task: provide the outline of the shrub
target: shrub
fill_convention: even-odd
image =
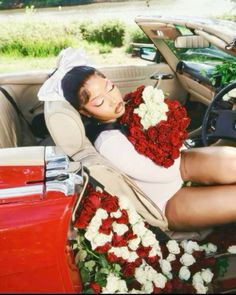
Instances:
[[[79,29],[75,26],[67,24],[63,24],[59,25],[56,23],[50,24],[46,22],[35,22],[29,21],[18,22],[12,21],[11,24],[7,23],[2,23],[0,38],[0,52],[5,54],[23,56],[43,57],[51,55],[57,55],[62,49],[76,44],[75,40],[80,38],[80,33]]]
[[[128,29],[126,35],[126,42],[129,43],[153,43],[150,40],[143,32],[139,27],[132,27]]]
[[[98,23],[90,22],[83,22],[80,27],[82,35],[84,40],[92,42],[98,42],[102,44],[109,44],[115,47],[119,47],[123,45],[124,38],[125,34],[125,25],[121,22],[117,20],[111,20],[113,21],[96,22]]]

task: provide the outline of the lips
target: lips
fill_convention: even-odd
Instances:
[[[117,114],[121,112],[123,110],[124,104],[125,103],[122,102],[118,103],[118,104],[115,109],[115,113]]]

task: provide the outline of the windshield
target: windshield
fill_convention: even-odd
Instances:
[[[184,48],[186,49],[180,48],[175,48],[173,40],[165,40],[166,44],[170,47],[179,60],[187,61],[202,62],[210,64],[215,64],[230,61],[232,62],[236,62],[236,57],[230,55],[216,47],[217,46],[211,45],[206,48],[190,48],[192,49]]]

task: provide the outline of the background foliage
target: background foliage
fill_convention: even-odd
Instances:
[[[22,8],[32,5],[37,8],[44,7],[63,6],[81,5],[86,4],[102,2],[120,2],[123,0],[115,0],[109,1],[103,0],[1,0],[0,3],[0,9]]]

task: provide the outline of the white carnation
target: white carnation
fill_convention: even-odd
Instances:
[[[153,288],[154,290],[153,286],[153,283],[150,281],[148,281],[143,285],[142,290],[143,291],[147,294],[153,293]]]
[[[152,246],[155,242],[156,241],[156,237],[154,233],[149,230],[147,230],[142,237],[142,243],[144,247]]]
[[[105,245],[107,242],[111,242],[112,238],[112,234],[108,235],[101,233],[100,233],[96,235],[91,242],[92,247],[93,251],[96,247]]]
[[[140,121],[144,129],[148,129],[150,126],[154,126],[160,122],[161,120],[165,120],[167,119],[166,112],[168,111],[168,107],[166,103],[164,101],[164,94],[162,90],[161,89],[157,89],[152,86],[148,86],[144,88],[142,95],[143,99],[145,103],[141,103],[138,108],[134,109],[134,113],[138,114],[141,119]]]
[[[142,265],[138,267],[135,270],[135,277],[137,281],[141,284],[145,284],[147,279],[146,278],[146,274]]]
[[[192,279],[193,285],[199,284],[203,284],[204,282],[202,276],[201,277],[201,272],[198,272],[194,274]]]
[[[181,242],[181,245],[185,251],[186,252],[189,254],[191,254],[195,251],[200,251],[200,247],[197,242],[193,241],[189,241],[185,240]]]
[[[98,233],[97,231],[87,230],[85,234],[85,238],[89,241],[92,241]]]
[[[207,243],[207,244],[200,246],[200,249],[205,251],[207,255],[208,254],[211,254],[216,252],[217,250],[217,246],[211,243]]]
[[[120,236],[121,236],[126,232],[129,230],[128,226],[124,224],[118,224],[117,222],[113,222],[112,225],[113,231],[116,233]]]
[[[157,249],[158,248],[153,247],[152,248],[149,252],[148,257],[152,257],[157,256],[161,258],[162,258],[162,252]]]
[[[164,259],[160,261],[160,266],[162,270],[163,273],[166,274],[170,273],[172,269],[170,262]]]
[[[142,221],[142,219],[140,215],[136,212],[137,211],[133,209],[129,209],[127,212],[129,217],[129,222],[132,226],[133,225],[139,222],[140,221]]]
[[[171,262],[176,260],[176,256],[175,255],[170,253],[167,257],[166,260],[170,262]]]
[[[178,242],[174,240],[169,240],[166,245],[170,253],[175,254],[179,254],[180,252],[180,248]]]
[[[145,226],[144,222],[143,221],[139,221],[139,222],[133,225],[132,229],[134,234],[135,234],[141,237],[146,233],[147,229]]]
[[[115,212],[110,213],[110,216],[116,218],[120,218],[122,216],[122,212],[119,210],[118,210]]]
[[[206,294],[208,290],[208,287],[207,287],[200,283],[198,283],[194,285],[195,290],[196,288],[197,294]]]
[[[138,257],[139,259],[139,257],[136,252],[129,252],[128,262],[134,262]]]
[[[236,254],[236,247],[234,244],[233,246],[229,246],[227,250],[228,252],[232,254]]]
[[[152,99],[154,87],[150,85],[148,86],[146,86],[143,91],[142,93],[142,97],[145,102],[149,100],[151,97]]]
[[[160,273],[156,273],[156,274],[153,281],[156,287],[162,289],[164,288],[167,282],[167,278],[162,274]]]
[[[119,206],[121,210],[124,209],[126,210],[127,209],[130,207],[130,203],[128,199],[126,198],[128,197],[125,197],[121,196],[123,197],[119,197]]]
[[[133,290],[129,291],[129,294],[144,294],[147,292],[140,290],[132,289]]]
[[[118,292],[127,292],[128,290],[128,289],[124,280],[120,280],[119,277],[115,276],[113,273],[109,273],[107,278],[107,282],[106,286],[102,288],[102,293],[107,293],[112,294]]]
[[[187,266],[190,266],[197,261],[195,259],[191,254],[186,253],[185,254],[184,253],[180,259],[180,261],[183,265]]]
[[[204,282],[208,284],[211,282],[214,275],[211,271],[210,269],[204,269],[201,271],[201,275]]]
[[[96,217],[100,218],[101,219],[105,219],[109,216],[108,215],[107,211],[101,208],[100,208],[98,209],[97,210],[95,216]]]
[[[189,270],[186,266],[182,266],[179,272],[179,278],[182,280],[186,280],[186,281],[190,278],[191,274]]]
[[[130,240],[128,243],[129,248],[134,251],[138,249],[136,248],[138,248],[141,241],[141,240],[138,236],[137,238]]]

